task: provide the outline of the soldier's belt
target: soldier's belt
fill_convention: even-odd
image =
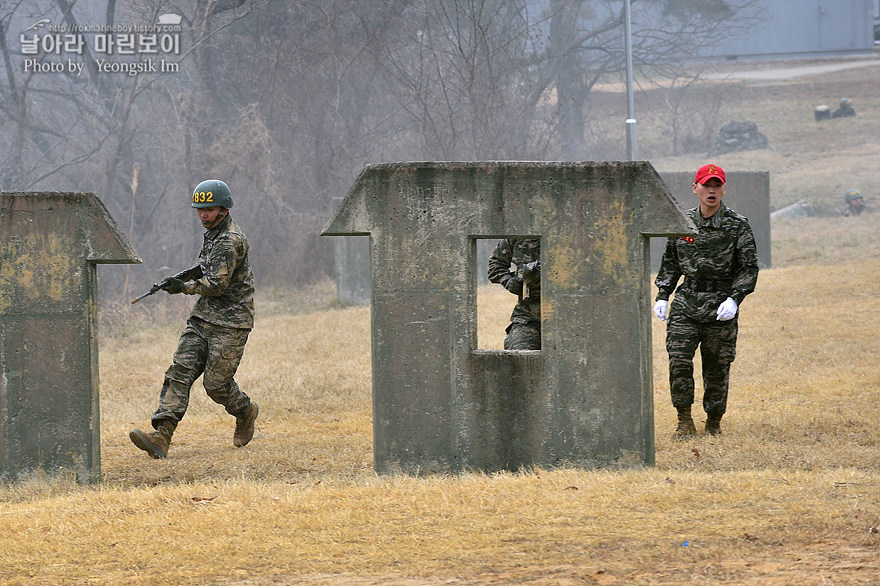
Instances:
[[[690,277],[686,277],[684,283],[684,287],[694,292],[720,292],[729,291],[732,285],[732,281],[726,280],[713,280],[709,279],[703,280]]]

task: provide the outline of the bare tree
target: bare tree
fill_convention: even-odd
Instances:
[[[318,236],[337,196],[344,195],[363,164],[380,160],[614,158],[614,120],[596,116],[591,93],[600,81],[619,82],[624,60],[621,0],[303,0],[108,0],[88,3],[71,0],[0,1],[0,189],[96,190],[146,261],[127,282],[137,284],[191,261],[201,239],[197,222],[186,206],[189,191],[199,180],[218,176],[233,187],[235,214],[250,233],[257,276],[261,283],[285,284],[318,278],[332,269],[331,242]],[[697,46],[737,25],[737,9],[755,0],[633,0],[636,62],[641,79],[687,80],[681,65]],[[162,55],[169,68],[132,74],[107,71],[109,65],[137,64],[143,57],[100,53],[94,34],[87,32],[81,52],[62,55],[48,44],[26,54],[23,40],[46,36],[50,24],[77,30],[81,26],[152,25],[168,14],[180,17],[176,51]],[[669,95],[665,123],[674,125],[671,150],[691,148],[680,112],[685,97],[676,87]],[[64,60],[64,70],[43,70]]]
[[[416,1],[402,15],[397,37],[382,47],[378,59],[385,68],[397,104],[418,137],[422,156],[443,159],[529,158],[539,156],[547,146],[542,117],[536,115],[543,92],[535,88],[532,78],[541,65],[537,58],[535,35],[541,32],[529,19],[525,1],[479,0]]]
[[[405,2],[372,2],[368,0],[300,0],[271,5],[249,20],[240,22],[223,36],[224,69],[240,72],[226,83],[223,91],[235,104],[235,111],[247,113],[236,127],[242,135],[223,142],[224,149],[217,151],[216,165],[229,177],[243,178],[261,230],[251,238],[256,248],[268,256],[265,267],[275,282],[304,281],[332,271],[332,242],[318,234],[331,213],[333,196],[343,195],[363,164],[381,158],[380,152],[394,150],[399,126],[384,96],[383,80],[377,74],[371,45],[384,42],[385,28],[391,24]],[[259,142],[265,149],[253,149],[254,141],[242,139],[260,127],[266,130]],[[231,169],[230,162],[244,160],[231,154],[235,151],[251,153],[250,163]]]
[[[42,189],[97,191],[115,216],[128,218],[129,236],[150,267],[178,264],[180,246],[173,241],[193,223],[192,217],[181,218],[180,205],[203,163],[197,157],[206,141],[188,150],[186,140],[175,140],[180,135],[187,137],[207,127],[222,133],[222,126],[215,126],[209,91],[199,92],[198,99],[190,100],[192,80],[221,78],[217,71],[208,76],[199,59],[213,37],[252,10],[241,2],[208,2],[201,0],[186,5],[157,2],[125,3],[109,0],[102,6],[59,0],[52,2],[5,3],[0,9],[0,48],[3,57],[0,90],[0,138],[3,142],[0,188],[21,190]],[[142,27],[156,23],[158,15],[171,9],[189,11],[182,16],[194,25],[169,37],[175,50],[161,53],[162,62],[174,64],[166,71],[154,71],[158,58],[122,54],[112,46],[123,37],[105,33],[118,25]],[[139,168],[139,182],[132,181],[134,169]],[[169,193],[180,194],[171,203],[166,199]],[[207,20],[222,21],[207,27]]]
[[[624,7],[621,1],[549,0],[541,7],[536,2],[489,0],[444,0],[415,2],[402,16],[399,38],[384,47],[381,59],[389,74],[397,101],[419,134],[425,155],[437,158],[547,157],[558,156],[567,159],[583,159],[587,154],[589,95],[595,84],[624,70]],[[736,12],[755,2],[751,0],[706,0],[685,5],[679,0],[634,0],[636,39],[633,48],[637,66],[644,75],[677,73],[701,44],[737,30]]]

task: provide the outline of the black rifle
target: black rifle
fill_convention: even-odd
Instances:
[[[155,283],[148,292],[132,300],[131,304],[137,303],[137,302],[146,297],[154,294],[161,290],[165,290],[170,283],[171,279],[177,279],[185,282],[191,280],[200,278],[202,274],[201,266],[198,264],[194,266],[178,273],[170,277],[167,277],[159,283]]]

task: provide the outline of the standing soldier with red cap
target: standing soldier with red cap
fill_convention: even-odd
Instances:
[[[157,459],[166,457],[174,431],[187,410],[191,386],[199,376],[203,375],[203,384],[209,397],[224,407],[237,420],[232,443],[241,448],[252,439],[259,407],[240,388],[234,379],[248,336],[254,325],[254,291],[253,278],[248,259],[248,243],[244,233],[228,214],[233,202],[229,188],[222,180],[209,180],[199,183],[192,195],[192,205],[206,231],[198,265],[188,270],[183,278],[168,277],[163,290],[173,294],[200,295],[182,334],[171,365],[166,371],[158,407],[152,416],[151,423],[154,430],[149,432],[133,429],[129,435],[135,446]]]
[[[655,283],[659,289],[654,307],[655,316],[664,321],[668,319],[666,345],[668,356],[671,400],[678,413],[678,424],[673,437],[683,439],[697,434],[691,412],[694,396],[693,358],[699,345],[701,351],[703,382],[703,408],[707,415],[705,434],[716,435],[721,433],[720,421],[726,410],[730,365],[735,358],[739,307],[746,296],[754,291],[759,270],[755,240],[747,219],[726,206],[722,201],[726,190],[725,172],[718,165],[709,164],[701,167],[696,174],[693,189],[699,200],[699,205],[686,212],[698,229],[698,235],[669,238]],[[670,306],[668,301],[674,290],[675,296]],[[676,289],[679,279],[683,276],[683,283]]]

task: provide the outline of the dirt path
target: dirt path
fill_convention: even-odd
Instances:
[[[852,69],[869,67],[873,68],[867,75],[878,75],[878,72],[873,70],[880,67],[880,57],[875,56],[856,58],[829,63],[814,63],[806,62],[802,63],[792,62],[788,65],[780,67],[763,68],[759,65],[753,64],[730,70],[711,72],[702,75],[703,79],[712,80],[732,80],[736,79],[745,80],[765,81],[786,80],[800,77],[823,74]]]

